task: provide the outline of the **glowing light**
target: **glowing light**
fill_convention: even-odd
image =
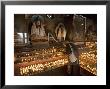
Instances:
[[[31,75],[35,73],[37,74],[38,73],[43,72],[48,70],[55,69],[55,68],[63,66],[68,63],[68,60],[66,56],[65,58],[55,61],[50,62],[46,62],[42,64],[33,64],[26,67],[20,67],[20,75],[30,75],[30,71],[31,73]]]

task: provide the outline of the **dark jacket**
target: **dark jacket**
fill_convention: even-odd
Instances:
[[[72,52],[70,47],[69,44],[71,45],[73,50],[74,50],[74,53],[76,57],[79,57],[79,54],[78,49],[76,45],[72,43],[67,43],[66,46],[66,52],[67,54],[71,54]]]
[[[66,52],[68,55],[72,53],[71,49],[69,45],[70,44],[72,47],[74,53],[77,58],[79,59],[79,54],[77,46],[75,44],[71,43],[67,43],[66,46]]]

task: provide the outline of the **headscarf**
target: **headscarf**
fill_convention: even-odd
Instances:
[[[31,19],[32,22],[37,21],[39,21],[44,22],[44,18],[40,15],[33,15]]]

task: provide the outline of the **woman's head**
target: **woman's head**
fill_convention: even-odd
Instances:
[[[31,21],[37,25],[35,26],[40,26],[43,22],[44,24],[44,18],[40,15],[33,15]]]
[[[64,24],[63,23],[59,23],[58,26],[60,28],[64,28]]]
[[[58,29],[62,31],[65,29],[63,28],[65,28],[63,23],[59,23],[58,25]]]
[[[40,26],[41,25],[41,21],[39,20],[38,20],[35,22],[36,26]]]

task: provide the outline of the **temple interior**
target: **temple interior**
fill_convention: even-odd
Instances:
[[[15,14],[14,17],[14,75],[17,76],[74,76],[75,73],[77,74],[75,76],[96,76],[97,74],[97,15],[95,14]],[[68,44],[73,47],[74,44],[75,49],[77,49],[79,55],[78,56],[76,60],[72,60],[75,62],[73,64],[79,65],[79,71],[76,66],[73,66],[73,69],[69,68],[70,66],[69,67],[70,60],[69,60],[71,52],[70,54],[67,52],[68,48],[67,49],[67,44]],[[73,53],[76,51],[71,49],[69,50]],[[73,71],[73,74],[69,74],[70,71]],[[78,63],[75,63],[77,59]]]

